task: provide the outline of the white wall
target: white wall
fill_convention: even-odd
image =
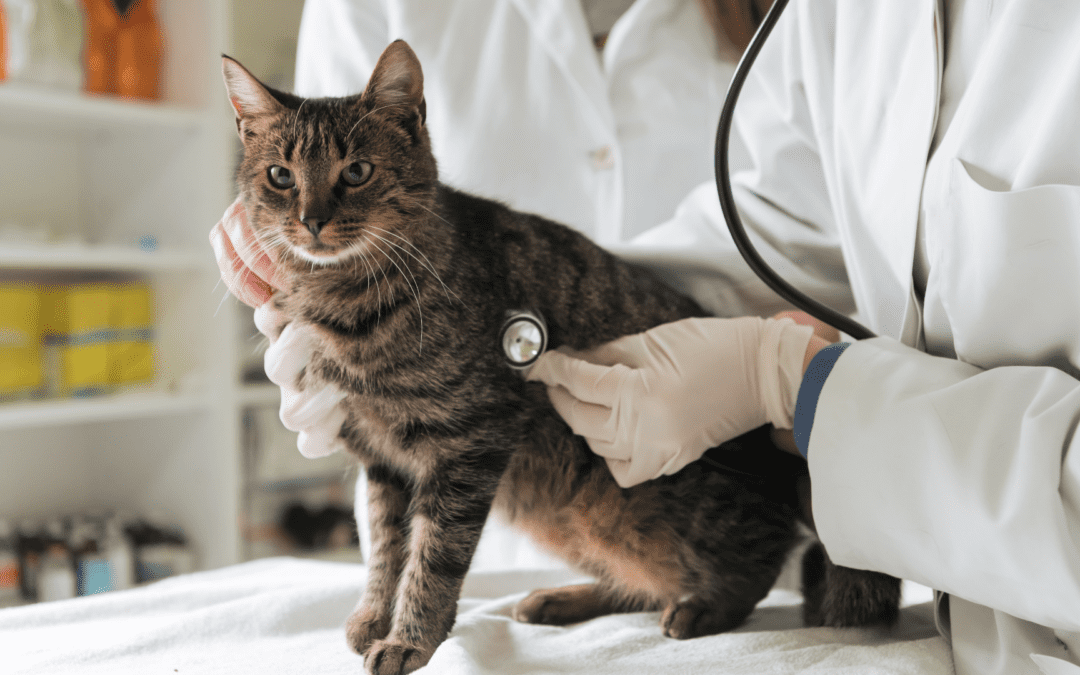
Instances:
[[[233,11],[233,56],[258,77],[271,86],[288,91],[292,90],[296,48],[296,39],[304,0],[234,0]]]

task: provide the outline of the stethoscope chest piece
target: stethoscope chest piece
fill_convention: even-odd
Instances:
[[[547,348],[547,330],[545,322],[539,314],[523,310],[514,310],[508,312],[500,333],[500,340],[506,362],[511,368],[523,370],[532,366]]]

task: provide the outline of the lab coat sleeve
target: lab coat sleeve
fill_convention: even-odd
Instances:
[[[391,39],[385,10],[382,0],[305,0],[298,37],[295,88],[298,95],[309,97],[343,96],[362,92],[380,55]]]
[[[880,571],[911,580],[1034,623],[1068,631],[1080,631],[1080,450],[1073,450],[1080,413],[1080,382],[1061,371],[1050,367],[1000,367],[984,371],[963,362],[930,356],[885,337],[854,343],[838,358],[820,393],[810,434],[809,453],[814,518],[819,536],[836,564]]]
[[[741,218],[756,248],[770,266],[798,289],[842,313],[853,314],[856,309],[847,276],[825,173],[816,142],[815,123],[821,112],[812,110],[802,85],[805,56],[794,23],[781,20],[751,70],[736,107],[729,158],[733,192]],[[701,284],[683,287],[711,311],[728,317],[749,314],[766,315],[790,308],[751,271],[737,251],[720,208],[715,182],[701,184],[682,202],[671,220],[638,236],[631,244],[664,254],[672,250],[697,260],[708,260],[717,276]]]

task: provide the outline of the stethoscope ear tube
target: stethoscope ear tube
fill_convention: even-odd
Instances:
[[[798,290],[777,274],[764,260],[751,243],[736,208],[731,187],[728,157],[731,124],[738,97],[753,63],[780,16],[788,0],[774,0],[773,4],[740,60],[729,87],[718,125],[715,149],[715,166],[716,182],[722,210],[730,232],[739,251],[749,266],[772,290],[796,307],[856,339],[876,337],[874,333],[854,320],[822,304]]]

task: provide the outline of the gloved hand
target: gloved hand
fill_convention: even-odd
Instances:
[[[346,414],[339,404],[346,394],[330,383],[318,389],[299,390],[298,378],[312,356],[315,339],[310,327],[292,323],[268,301],[274,292],[282,287],[274,259],[259,244],[249,223],[241,200],[237,199],[226,211],[222,220],[211,230],[210,239],[224,283],[237,298],[256,309],[255,315],[256,327],[270,339],[271,345],[264,357],[264,367],[270,380],[281,388],[280,416],[284,427],[298,432],[298,450],[307,457],[326,456],[344,447],[338,435]]]
[[[264,356],[264,368],[270,380],[281,388],[280,420],[287,429],[299,432],[297,444],[301,453],[308,458],[322,457],[343,449],[343,443],[338,434],[345,419],[345,412],[339,404],[345,397],[345,393],[332,382],[300,390],[298,382],[301,372],[310,363],[315,342],[311,327],[301,323],[291,322],[270,302],[266,302],[255,310],[255,322],[258,329],[271,340],[271,344]]]
[[[747,317],[733,319],[693,318],[662,325],[643,333],[625,337],[581,354],[559,350],[545,353],[529,372],[528,379],[547,383],[551,402],[575,433],[584,437],[593,451],[604,457],[619,486],[628,487],[679,470],[702,455],[704,451],[767,423],[790,430],[805,357],[814,329],[790,321]]]
[[[211,229],[210,240],[223,281],[234,296],[251,307],[258,307],[264,304],[281,284],[276,271],[276,262],[261,246],[247,220],[246,211],[240,198],[228,207],[222,219]]]

